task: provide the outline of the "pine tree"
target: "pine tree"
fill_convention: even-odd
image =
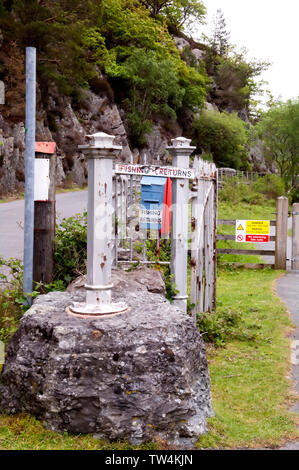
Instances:
[[[212,51],[215,56],[218,55],[221,57],[228,57],[229,46],[230,32],[227,31],[227,27],[225,19],[222,10],[218,9],[215,16],[214,21],[214,28],[212,36],[212,43],[211,45]]]

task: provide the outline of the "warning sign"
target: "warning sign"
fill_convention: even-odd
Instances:
[[[246,234],[263,235],[269,235],[270,231],[270,221],[251,221],[251,220],[246,222]]]
[[[236,236],[235,241],[239,243],[243,243],[247,242],[252,243],[258,243],[256,242],[266,243],[270,241],[270,221],[252,220],[236,220]]]

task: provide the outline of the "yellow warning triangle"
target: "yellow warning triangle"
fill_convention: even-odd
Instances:
[[[236,229],[242,231],[244,230],[244,229],[242,225],[240,224],[238,228]]]

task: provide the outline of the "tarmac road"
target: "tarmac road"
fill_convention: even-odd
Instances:
[[[23,230],[24,222],[24,200],[16,200],[16,201],[0,204],[0,255],[7,259],[11,257],[23,260],[24,238],[24,234]],[[56,208],[57,220],[70,217],[77,213],[80,213],[87,208],[87,191],[75,191],[56,195]]]
[[[289,311],[296,328],[294,332],[292,346],[292,377],[297,395],[299,396],[299,271],[288,271],[286,275],[276,281],[276,290],[277,294],[287,307]],[[283,450],[299,450],[299,441],[295,442],[291,442],[281,449]],[[299,402],[298,400],[292,409],[292,411],[299,413]]]

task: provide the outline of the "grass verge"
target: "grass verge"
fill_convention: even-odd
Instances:
[[[282,273],[265,269],[260,271],[234,270],[221,270],[218,281],[218,305],[229,305],[231,309],[241,310],[247,327],[257,332],[254,340],[230,340],[222,350],[208,345],[208,358],[212,384],[212,394],[215,417],[209,419],[209,433],[199,439],[197,448],[212,448],[275,447],[279,446],[289,439],[298,439],[299,434],[296,430],[297,415],[289,411],[294,397],[291,392],[291,384],[288,378],[290,366],[289,361],[290,353],[288,335],[292,327],[292,323],[285,308],[273,292],[273,283]]]

